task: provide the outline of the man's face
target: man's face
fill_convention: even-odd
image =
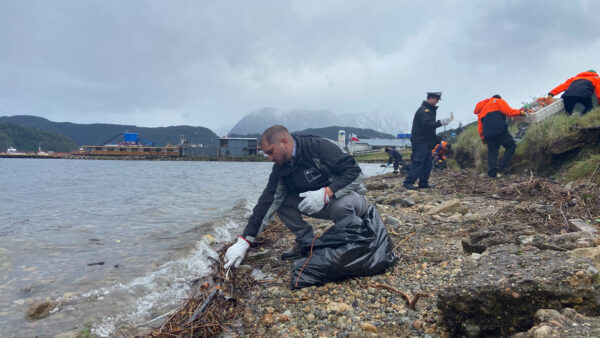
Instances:
[[[440,100],[440,99],[435,97],[431,97],[427,99],[428,103],[430,103],[432,105],[436,106]]]
[[[262,149],[264,153],[268,156],[269,160],[274,162],[278,165],[282,165],[291,161],[291,150],[287,149],[290,144],[290,140],[285,137],[270,145],[267,140],[263,139],[262,142]]]

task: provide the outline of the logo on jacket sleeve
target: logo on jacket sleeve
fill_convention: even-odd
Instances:
[[[306,169],[304,170],[304,174],[307,181],[308,182],[312,182],[316,180],[322,176],[322,175],[316,168],[312,167],[313,168]]]
[[[429,109],[426,109],[423,111],[428,112],[429,112]]]

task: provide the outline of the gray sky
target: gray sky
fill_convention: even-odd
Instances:
[[[336,114],[384,112],[402,115],[409,122],[428,90],[444,91],[437,117],[444,118],[453,110],[457,121],[468,122],[475,120],[473,109],[477,101],[500,93],[515,109],[532,97],[543,95],[568,78],[588,69],[600,70],[600,26],[597,19],[600,1],[422,1],[259,1],[105,1],[54,1],[0,0],[0,115],[31,114],[57,121],[132,124],[143,126],[191,125],[208,127],[219,133],[230,128],[247,113],[269,106],[284,110],[296,108],[329,110]]]

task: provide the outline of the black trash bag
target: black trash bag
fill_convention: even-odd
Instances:
[[[333,281],[341,280],[349,277],[375,275],[381,273],[398,261],[392,241],[375,206],[371,204],[366,215],[362,219],[356,216],[349,216],[338,222],[314,242],[312,256],[308,260],[308,253],[305,257],[294,260],[291,282],[291,289],[298,289],[311,286],[318,286]]]

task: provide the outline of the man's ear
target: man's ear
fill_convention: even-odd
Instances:
[[[280,142],[287,148],[290,144],[290,139],[288,137],[284,136],[280,138]]]

